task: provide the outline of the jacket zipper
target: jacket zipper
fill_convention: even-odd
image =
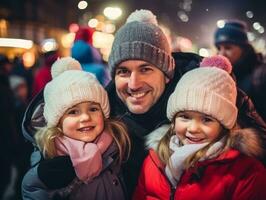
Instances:
[[[170,199],[168,200],[174,200],[175,190],[176,192],[176,187],[173,186],[166,175],[165,174],[164,172],[160,167],[159,170],[165,178],[167,181],[170,187]]]
[[[170,191],[171,189],[170,194],[170,200],[174,200],[174,196],[176,189],[177,188],[174,188],[171,184],[170,187]]]

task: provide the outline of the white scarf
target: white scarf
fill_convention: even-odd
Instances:
[[[185,169],[184,164],[185,160],[191,155],[193,154],[207,145],[209,144],[207,143],[195,144],[189,144],[181,146],[178,138],[176,135],[172,136],[170,140],[169,147],[173,152],[173,153],[169,159],[169,163],[167,164],[165,168],[165,172],[169,180],[175,188],[179,181],[181,176]],[[225,140],[225,138],[222,138],[222,139],[215,143],[209,148],[204,156],[198,161],[203,161],[209,159],[217,157],[222,151],[224,146]]]

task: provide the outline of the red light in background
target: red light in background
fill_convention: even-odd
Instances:
[[[76,33],[79,29],[79,25],[75,23],[73,23],[69,25],[69,32],[74,33]]]

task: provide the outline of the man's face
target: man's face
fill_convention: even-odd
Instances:
[[[119,97],[124,103],[132,113],[138,114],[142,114],[147,112],[158,100],[164,91],[166,83],[170,80],[165,76],[163,72],[151,64],[144,61],[138,60],[129,60],[121,63],[116,67],[115,75],[115,79],[116,91]]]
[[[242,50],[240,46],[233,44],[221,43],[223,44],[219,44],[217,48],[218,50],[218,54],[221,55],[222,55],[228,58],[232,64],[233,65],[239,60],[242,54]]]

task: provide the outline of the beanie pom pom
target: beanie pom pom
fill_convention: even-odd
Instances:
[[[137,10],[130,14],[128,18],[127,19],[126,23],[131,23],[129,22],[137,21],[141,22],[150,23],[156,25],[158,25],[158,21],[157,21],[156,17],[150,10],[140,9],[141,10]]]
[[[205,57],[200,64],[200,67],[214,67],[222,69],[226,71],[230,74],[232,71],[232,66],[229,60],[225,57],[220,55],[215,55],[217,56]]]
[[[70,70],[82,70],[82,68],[79,62],[73,58],[71,57],[64,57],[56,60],[52,66],[51,71],[52,78],[54,78],[56,77],[65,71]]]

